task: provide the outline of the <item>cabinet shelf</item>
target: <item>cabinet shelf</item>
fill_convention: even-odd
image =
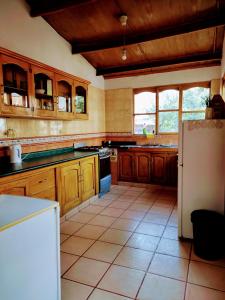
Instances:
[[[15,92],[16,93],[26,94],[29,92],[25,89],[18,88],[16,87],[8,86],[4,86],[4,92],[9,93]]]

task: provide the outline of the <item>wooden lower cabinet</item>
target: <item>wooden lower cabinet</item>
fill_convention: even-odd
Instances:
[[[93,196],[99,192],[98,158],[98,155],[93,156],[55,165],[50,167],[46,167],[35,170],[0,178],[0,194],[7,194],[12,195],[27,196],[58,201],[60,205],[61,215],[63,215],[70,210],[82,202]]]
[[[57,169],[57,186],[60,203],[61,214],[63,215],[64,214],[73,208],[81,202],[81,188],[80,181],[81,177],[80,170],[80,163],[78,162],[73,162],[73,163],[65,166],[59,167]]]
[[[162,154],[156,153],[158,154],[152,154],[151,157],[151,170],[152,174],[151,178],[151,182],[157,184],[166,184],[166,178],[167,180],[166,173],[166,154]]]
[[[120,152],[119,155],[119,180],[128,181],[134,181],[136,177],[135,170],[135,164],[134,153],[130,152]]]
[[[0,185],[0,194],[18,195],[21,196],[27,196],[28,184],[27,180],[18,180],[16,181],[8,182],[1,184]]]
[[[118,155],[118,179],[122,181],[126,181],[146,183],[150,183],[164,185],[168,185],[175,186],[177,183],[177,152],[164,152],[166,151],[158,152],[139,152],[135,150],[130,150],[126,151],[120,151]]]
[[[85,158],[71,162],[68,162],[57,168],[57,187],[59,203],[60,203],[61,215],[63,215],[73,208],[80,204],[83,200],[84,201],[98,193],[98,184],[99,180],[98,175],[98,156],[93,156],[91,157]]]
[[[136,152],[134,156],[136,169],[136,176],[137,182],[143,182],[141,183],[150,182],[151,176],[151,157],[149,153],[140,153]]]

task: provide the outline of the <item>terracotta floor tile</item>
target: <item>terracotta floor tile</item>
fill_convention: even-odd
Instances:
[[[61,284],[62,296],[61,300],[86,300],[87,298],[91,293],[93,289],[93,288],[86,285],[81,284],[64,279],[62,279]]]
[[[105,208],[100,214],[100,215],[104,215],[112,217],[119,217],[124,211],[124,209],[115,208],[109,207]]]
[[[178,220],[177,216],[171,215],[170,219],[169,217],[168,225],[171,226],[177,227],[178,225]]]
[[[99,241],[96,241],[84,255],[85,257],[107,262],[113,262],[113,261],[121,250],[123,246],[107,243]]]
[[[195,254],[193,249],[192,247],[191,260],[203,262],[205,262],[205,263],[214,265],[219,266],[225,267],[225,257],[218,260],[211,261],[202,259]]]
[[[82,227],[83,225],[82,223],[78,223],[73,221],[67,221],[63,222],[60,226],[60,231],[61,233],[71,235]]]
[[[179,257],[189,259],[190,255],[191,248],[191,244],[190,242],[182,241],[183,242],[170,239],[166,239],[162,238],[157,248],[156,252],[158,253],[170,255]]]
[[[156,206],[167,207],[171,208],[175,205],[176,201],[172,200],[174,201],[169,200],[157,199],[155,203],[154,203]]]
[[[172,278],[180,280],[185,281],[187,277],[188,267],[188,260],[171,256],[159,254],[155,254],[151,263],[149,270],[150,273],[152,273]]]
[[[78,255],[82,255],[95,241],[90,239],[86,239],[79,237],[71,236],[65,241],[61,244],[61,250],[68,253]]]
[[[130,189],[124,192],[126,193],[122,194],[125,196],[130,196],[137,197],[143,192],[141,191],[135,191]]]
[[[163,232],[165,228],[165,226],[152,223],[143,222],[142,221],[136,229],[135,232],[142,233],[142,234],[146,234],[154,236],[162,236]]]
[[[85,208],[81,210],[81,212],[86,213],[99,214],[104,208],[101,206],[94,205],[90,205]]]
[[[123,201],[133,203],[135,201],[136,197],[136,196],[125,195],[123,194],[124,195],[119,195],[121,196],[117,198],[117,201]]]
[[[225,268],[212,265],[200,262],[196,262],[192,261],[190,263],[188,278],[188,282],[191,283],[211,288],[218,289],[218,290],[225,291]]]
[[[149,213],[144,217],[143,221],[145,222],[149,222],[161,225],[166,225],[168,221],[169,217],[169,216],[162,215],[162,214]]]
[[[89,299],[90,300],[128,300],[131,298],[128,298],[114,294],[114,293],[104,291],[96,288],[91,295]]]
[[[147,235],[136,233],[134,233],[129,240],[128,239],[127,246],[128,246],[136,248],[142,249],[142,250],[155,251],[159,242],[160,239],[157,237]]]
[[[119,197],[117,196],[122,193],[119,191],[117,192],[119,193],[116,193],[113,191],[109,193],[107,193],[101,198],[108,200],[113,200]]]
[[[116,244],[124,245],[130,237],[132,234],[132,232],[119,230],[111,228],[110,228],[98,239],[101,241],[108,242]]]
[[[173,239],[174,240],[178,240],[178,228],[176,227],[166,226],[166,228],[163,235],[163,238]]]
[[[146,212],[150,209],[151,205],[140,203],[136,203],[136,202],[132,204],[129,208],[131,210],[139,211],[144,212]]]
[[[166,207],[158,206],[155,204],[151,207],[150,212],[150,213],[154,213],[152,214],[157,213],[162,214],[166,216],[169,216],[170,215],[172,211],[172,207]]]
[[[124,218],[138,220],[142,220],[145,214],[146,213],[138,211],[130,210],[126,210],[121,216],[121,218]]]
[[[70,235],[60,233],[60,243],[63,243],[69,236]]]
[[[72,264],[76,262],[79,258],[79,256],[77,256],[61,252],[60,257],[61,255],[61,275],[65,273]]]
[[[85,223],[83,224],[87,223],[96,216],[96,214],[92,214],[88,213],[78,212],[69,219],[71,221],[79,222],[80,223]]]
[[[69,269],[69,271],[64,274],[63,278],[70,279],[70,280],[89,285],[94,286],[96,286],[104,274],[107,270],[109,268],[110,264],[103,262],[86,258],[82,257]]]
[[[143,270],[141,271],[146,271],[153,256],[153,252],[145,251],[144,250],[127,247],[124,247],[114,262],[114,264],[115,264],[136,269]]]
[[[92,205],[103,206],[101,207],[106,207],[112,203],[112,200],[107,200],[102,198],[98,198],[98,199],[92,202]]]
[[[133,231],[135,230],[139,223],[139,221],[130,219],[124,219],[120,218],[116,220],[111,226],[111,228],[113,228],[122,230]]]
[[[77,231],[74,235],[78,236],[95,240],[99,238],[107,228],[105,227],[92,225],[86,224],[81,229]]]
[[[116,218],[107,216],[99,215],[95,216],[89,223],[89,224],[101,226],[108,227],[116,220]]]
[[[110,268],[105,275],[99,284],[98,287],[104,289],[108,291],[115,292],[121,295],[133,298],[135,297],[137,293],[143,279],[145,273],[141,271],[113,265]]]
[[[113,201],[112,204],[109,205],[109,207],[116,208],[127,209],[131,204],[130,202],[122,201]]]
[[[185,300],[223,300],[225,299],[225,292],[219,291],[204,287],[188,283],[187,286],[186,291]]]
[[[184,299],[185,287],[185,283],[180,281],[168,278],[167,278],[152,274],[147,274],[140,290],[137,299],[140,300],[182,300]]]

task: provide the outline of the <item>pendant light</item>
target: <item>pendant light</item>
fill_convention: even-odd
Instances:
[[[126,43],[126,35],[127,23],[127,19],[128,19],[127,15],[123,14],[124,15],[121,15],[119,19],[121,24],[123,28],[123,48],[121,54],[121,58],[124,62],[127,58],[127,51],[125,47]]]

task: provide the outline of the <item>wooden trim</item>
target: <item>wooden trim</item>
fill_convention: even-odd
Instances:
[[[107,79],[111,79],[127,77],[141,76],[151,74],[167,73],[177,71],[185,70],[189,70],[201,68],[205,68],[215,66],[220,66],[222,61],[218,59],[218,60],[189,63],[171,66],[169,68],[168,66],[156,68],[152,68],[140,70],[135,70],[123,73],[119,73],[107,74],[103,76],[107,81]]]
[[[4,48],[0,47],[0,53],[4,54],[17,59],[21,60],[26,63],[33,65],[34,65],[37,67],[43,68],[51,72],[57,73],[63,76],[65,76],[75,80],[79,82],[79,83],[90,84],[91,82],[89,81],[73,75],[69,73],[63,71],[50,66],[38,61],[25,56],[12,51]]]
[[[197,54],[189,56],[183,57],[178,57],[165,60],[159,60],[153,61],[146,63],[132,65],[118,66],[103,68],[97,68],[96,70],[96,74],[97,76],[116,73],[132,71],[135,70],[153,68],[167,66],[181,64],[196,62],[203,62],[217,60],[221,60],[222,58],[222,51],[218,51],[214,53],[209,53]]]
[[[32,17],[43,16],[60,12],[66,9],[83,5],[91,4],[97,0],[74,0],[54,1],[54,0],[46,3],[42,1],[37,1],[37,3],[36,5],[34,1],[28,1],[29,5],[30,3],[31,9],[30,14]]]
[[[221,26],[225,24],[224,14],[218,9],[214,15],[205,17],[201,19],[197,18],[188,23],[179,24],[179,26],[173,26],[169,27],[159,28],[154,31],[152,30],[144,34],[142,32],[131,35],[126,35],[126,45],[130,45],[142,43],[164,38],[165,38],[188,33],[218,26]],[[80,44],[76,42],[72,43],[72,53],[74,54],[85,53],[93,51],[98,51],[108,49],[115,48],[123,46],[123,41],[120,36],[115,39],[110,39],[108,38],[104,40],[97,41],[86,43],[80,43]]]

